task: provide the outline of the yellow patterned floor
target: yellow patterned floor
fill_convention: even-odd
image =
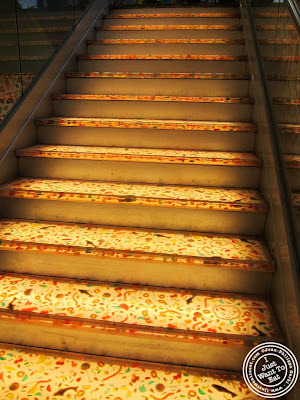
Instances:
[[[108,227],[95,225],[49,222],[37,222],[22,220],[0,220],[0,250],[28,251],[46,253],[72,254],[132,260],[186,263],[190,264],[227,266],[232,268],[268,271],[273,271],[273,263],[270,255],[264,244],[256,238],[230,235],[206,234],[171,231],[130,228]]]
[[[158,400],[231,400],[257,400],[262,399],[250,391],[239,374],[235,373],[224,373],[208,370],[184,367],[166,366],[157,364],[107,358],[101,357],[71,354],[37,349],[28,349],[0,344],[0,391],[5,400],[37,399],[50,400]]]
[[[0,304],[1,312],[13,311],[18,314],[34,314],[42,318],[46,315],[53,318],[62,317],[69,318],[86,322],[102,324],[113,323],[114,327],[125,325],[135,329],[142,328],[157,329],[171,333],[170,329],[175,329],[183,331],[197,332],[223,338],[229,335],[276,337],[281,337],[271,306],[267,300],[258,296],[226,294],[202,292],[191,290],[183,290],[121,284],[116,284],[52,278],[11,274],[0,274]]]

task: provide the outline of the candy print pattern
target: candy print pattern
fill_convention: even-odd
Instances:
[[[277,25],[273,24],[275,25],[257,25],[256,28],[259,31],[274,31],[278,30],[283,31],[292,31],[296,30],[296,27],[293,25]]]
[[[150,95],[152,96],[140,95],[107,95],[103,94],[101,95],[87,94],[89,95],[81,94],[53,94],[52,97],[53,100],[72,100],[107,101],[140,101],[163,102],[188,102],[211,103],[240,104],[253,104],[253,98],[232,97],[210,96],[201,97],[191,96],[188,97],[184,96],[176,96],[172,95],[168,96]]]
[[[132,325],[137,329],[146,326],[152,328],[173,329],[218,335],[269,336],[268,337],[280,336],[271,306],[265,299],[245,295],[241,296],[228,294],[206,293],[195,291],[147,287],[119,284],[99,283],[48,278],[42,277],[10,274],[0,275],[0,303],[2,311],[12,310],[16,313],[24,313],[45,315],[88,320],[94,323],[99,322]]]
[[[21,96],[22,94],[22,85],[24,92],[30,84],[33,79],[34,79],[35,75],[31,74],[23,74],[21,79],[19,74],[0,74],[0,122],[1,122]]]
[[[36,252],[104,257],[131,260],[183,263],[202,265],[215,265],[243,269],[273,271],[273,263],[266,247],[261,241],[252,237],[215,234],[208,234],[154,230],[134,228],[108,227],[97,225],[66,223],[37,222],[22,220],[0,220],[0,250],[12,250]]]
[[[241,165],[246,166],[261,166],[261,161],[258,157],[251,153],[241,153],[198,151],[186,150],[157,149],[141,148],[128,148],[108,147],[86,146],[35,145],[31,147],[17,150],[17,156],[48,158],[81,159],[86,160],[114,160],[123,161],[148,162],[186,164],[201,165],[224,165],[237,166]]]
[[[221,188],[211,188],[188,186],[182,186],[168,185],[168,186],[149,184],[132,184],[128,183],[87,181],[80,180],[44,179],[37,179],[21,178],[0,187],[0,197],[26,198],[30,199],[72,201],[118,204],[141,205],[148,206],[171,207],[181,207],[195,209],[203,209],[250,212],[267,212],[267,207],[258,191],[254,190],[249,190]]]
[[[2,370],[0,384],[0,391],[8,400],[14,400],[32,397],[53,400],[96,400],[100,399],[115,400],[156,400],[160,399],[175,400],[189,399],[202,400],[225,400],[224,393],[227,399],[235,398],[235,400],[257,400],[262,399],[249,390],[239,373],[224,374],[210,370],[173,366],[165,366],[158,364],[136,361],[123,360],[101,357],[42,350],[27,349],[22,347],[3,344],[0,348],[0,369]]]
[[[204,131],[216,131],[245,132],[256,132],[257,128],[256,125],[245,122],[229,122],[207,121],[168,120],[126,119],[104,118],[76,118],[72,117],[68,118],[55,117],[40,119],[36,119],[36,125],[41,126],[81,126],[95,128],[95,127],[116,128],[154,129],[165,129],[189,131],[193,130]]]
[[[300,104],[300,99],[296,99],[282,98],[274,98],[273,101],[274,104],[279,105],[294,105],[299,106]],[[299,59],[300,61],[300,56]]]
[[[244,61],[248,60],[246,56],[224,55],[164,55],[106,55],[91,55],[85,54],[87,55],[78,55],[77,58],[79,60],[191,60],[214,61]]]
[[[193,25],[122,25],[116,25],[107,27],[97,26],[95,29],[98,31],[119,31],[128,30],[132,31],[157,30],[242,30],[242,25],[198,25]]]

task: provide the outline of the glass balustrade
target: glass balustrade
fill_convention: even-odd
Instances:
[[[39,74],[45,67],[61,43],[72,30],[76,24],[93,0],[6,0],[0,2],[0,124],[2,124],[17,103]]]

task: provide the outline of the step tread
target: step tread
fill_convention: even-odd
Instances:
[[[78,100],[101,101],[137,101],[160,102],[182,102],[217,103],[244,104],[253,104],[253,99],[248,97],[234,97],[226,96],[228,97],[218,96],[187,96],[165,95],[122,95],[108,94],[110,95],[102,94],[101,95],[95,94],[52,94],[52,100]]]
[[[277,105],[292,105],[299,106],[300,104],[300,99],[282,98],[273,98],[273,103]],[[299,59],[300,61],[300,56]]]
[[[213,265],[221,267],[253,271],[272,272],[274,268],[272,259],[265,245],[260,239],[247,236],[241,236],[218,234],[211,234],[135,228],[109,227],[104,226],[73,223],[44,222],[24,220],[5,219],[0,221],[0,249],[32,252],[99,257],[115,259],[178,263],[198,265]]]
[[[296,27],[294,25],[280,24],[272,24],[268,25],[260,24],[258,25],[256,25],[256,30],[261,31],[278,31],[276,30],[283,31],[296,31]]]
[[[157,13],[147,14],[143,13],[131,14],[108,14],[104,19],[122,19],[127,18],[131,19],[140,18],[204,18],[219,18],[217,17],[224,18],[237,18],[239,17],[237,12],[232,13],[228,12],[227,13],[223,12],[214,12],[210,13],[206,12],[200,12],[198,13]]]
[[[300,212],[300,192],[295,192],[291,194],[293,195],[292,196],[293,204],[296,210],[296,213],[299,214]]]
[[[82,55],[78,55],[77,58],[79,60],[192,60],[215,61],[247,61],[247,56],[225,55],[198,55],[200,54],[192,55],[181,55],[183,54],[175,55],[165,55],[167,54],[159,55],[141,55],[137,54],[125,55],[121,54],[113,55],[93,55],[86,54]]]
[[[35,123],[39,126],[62,126],[95,127],[130,128],[141,129],[145,128],[150,129],[168,129],[189,131],[193,130],[217,131],[256,132],[257,128],[254,124],[246,122],[229,122],[207,121],[197,121],[175,120],[160,120],[138,119],[122,119],[100,118],[86,118],[52,117],[51,118],[37,119]]]
[[[245,44],[244,39],[144,39],[109,39],[87,40],[87,45],[120,44],[241,44],[241,45]]]
[[[184,164],[213,165],[252,166],[261,166],[261,161],[254,153],[247,153],[208,151],[181,150],[165,149],[135,148],[90,146],[54,145],[37,145],[17,150],[17,156],[36,157],[76,159],[97,160],[111,160],[141,162],[174,163]]]
[[[134,184],[128,183],[75,180],[19,178],[7,184],[0,186],[0,197],[55,200],[89,202],[116,204],[123,204],[181,208],[202,209],[266,213],[267,209],[266,204],[257,190],[201,187],[189,186],[145,184]]]
[[[292,168],[299,169],[300,167],[300,155],[298,154],[285,154],[284,157],[286,164],[287,167]]]
[[[300,134],[300,124],[278,124],[279,128],[281,133],[296,134]]]
[[[218,73],[154,73],[120,72],[70,72],[65,75],[68,78],[120,78],[143,79],[184,79],[225,80],[249,80],[249,74],[240,74]]]
[[[81,394],[87,399],[101,398],[103,393],[113,393],[113,396],[129,396],[131,400],[141,400],[145,395],[153,398],[157,396],[174,400],[188,399],[191,395],[210,396],[215,399],[219,398],[220,391],[227,392],[237,400],[244,400],[251,393],[239,373],[224,372],[207,369],[194,368],[121,359],[83,354],[63,352],[12,345],[1,344],[0,348],[1,360],[1,369],[10,371],[0,385],[1,391],[6,398],[11,394],[11,388],[14,387],[17,397],[21,398],[31,396],[31,388],[37,388],[43,399],[63,398],[55,396],[63,389],[69,388],[70,392],[78,394],[78,400]],[[34,376],[35,382],[48,382],[37,386],[21,384],[23,376]],[[252,392],[251,399],[256,400],[262,399]],[[76,388],[71,390],[75,383]],[[184,384],[181,383],[184,377]]]
[[[147,31],[158,30],[241,30],[243,29],[242,25],[219,25],[215,24],[205,25],[189,25],[186,24],[182,25],[116,25],[104,27],[102,26],[95,26],[96,31],[142,31],[149,30]]]
[[[3,313],[11,311],[15,314],[37,316],[42,319],[46,317],[49,324],[57,319],[80,321],[94,325],[104,330],[114,328],[127,327],[139,332],[145,329],[151,334],[159,333],[166,334],[182,333],[184,335],[192,334],[199,338],[204,337],[235,339],[234,338],[251,340],[264,337],[277,337],[281,336],[271,305],[266,298],[257,296],[228,294],[190,290],[183,290],[144,286],[138,286],[100,282],[41,277],[34,275],[0,274],[0,288],[2,293],[6,293],[6,298],[2,301],[0,311]]]

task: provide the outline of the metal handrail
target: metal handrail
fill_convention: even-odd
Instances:
[[[298,5],[295,0],[285,0],[295,24],[300,34],[300,11]]]

